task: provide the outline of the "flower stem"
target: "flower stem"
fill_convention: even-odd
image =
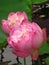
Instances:
[[[16,61],[17,59],[18,64],[22,65],[23,64],[19,61],[19,57],[17,55]]]
[[[24,58],[24,65],[26,65],[26,58]]]

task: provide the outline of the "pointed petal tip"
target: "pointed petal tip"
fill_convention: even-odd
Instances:
[[[43,38],[45,42],[47,38],[46,28],[44,28],[42,30],[43,34]]]

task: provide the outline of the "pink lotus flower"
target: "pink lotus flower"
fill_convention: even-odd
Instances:
[[[29,23],[25,23],[22,25],[17,29],[13,29],[10,33],[10,35],[7,39],[8,43],[12,46],[14,50],[13,53],[18,56],[22,57],[26,57],[30,55],[32,58],[32,59],[36,60],[37,59],[39,55],[39,51],[38,50],[39,48],[43,43],[44,42],[46,41],[46,29],[45,28],[43,29],[40,28],[35,22],[31,23],[27,22]]]
[[[28,20],[27,16],[25,12],[21,13],[23,12],[15,12],[17,13],[12,12],[8,15],[8,19],[6,20],[3,19],[2,22],[2,27],[5,33],[9,34],[12,29],[16,23],[17,28],[20,24],[23,24],[21,23],[27,20]]]

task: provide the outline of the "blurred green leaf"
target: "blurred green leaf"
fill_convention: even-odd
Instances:
[[[49,65],[49,57],[45,59],[47,65]]]
[[[24,0],[24,1],[29,8],[31,9],[32,1],[33,0]]]
[[[5,43],[7,35],[3,32],[2,28],[0,26],[0,49],[1,47],[6,45],[6,41]]]
[[[26,3],[22,0],[11,0],[13,1],[9,0],[0,0],[0,21],[4,18],[5,19],[7,19],[7,17],[10,12],[12,12],[23,11],[21,12],[25,11],[26,12],[29,18],[29,21],[31,19],[30,14],[31,14],[31,10]],[[0,22],[0,23],[1,23],[2,22]]]
[[[47,1],[49,0],[32,0],[32,4],[39,4]]]
[[[46,41],[40,48],[39,51],[40,49],[40,54],[49,53],[49,45]]]

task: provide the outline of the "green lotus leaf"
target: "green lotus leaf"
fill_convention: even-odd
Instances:
[[[6,39],[7,35],[3,32],[2,28],[0,26],[0,48],[5,47],[7,44]]]
[[[39,48],[40,54],[49,53],[49,44],[46,42]]]
[[[45,59],[47,65],[49,65],[49,57]]]
[[[39,4],[47,1],[49,0],[32,0],[32,4]]]

